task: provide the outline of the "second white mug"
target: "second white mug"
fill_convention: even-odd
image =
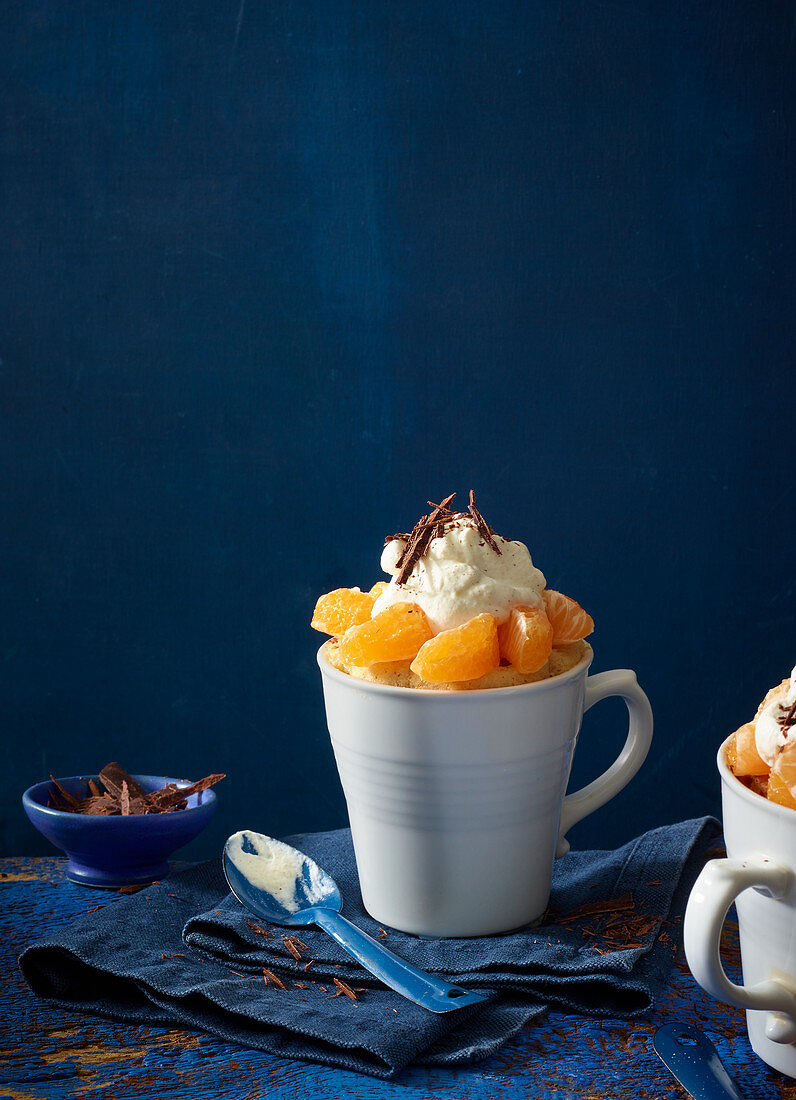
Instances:
[[[751,1047],[768,1065],[791,1077],[796,1077],[796,811],[777,804],[748,789],[734,776],[726,760],[731,738],[721,745],[717,761],[722,785],[723,825],[728,858],[708,861],[690,894],[684,921],[684,942],[687,961],[696,980],[717,999],[746,1009],[747,1026]],[[738,914],[743,975],[743,986],[729,980],[720,960],[720,935],[726,915],[733,902]]]

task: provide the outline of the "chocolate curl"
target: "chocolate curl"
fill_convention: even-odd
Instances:
[[[173,783],[169,783],[158,790],[148,793],[145,797],[148,804],[152,812],[160,812],[170,807],[175,801],[179,800],[178,787]]]
[[[263,968],[264,984],[267,985],[269,981],[282,990],[286,990],[287,987],[283,981],[271,970],[267,968]]]
[[[117,798],[121,798],[123,783],[127,784],[129,795],[136,798],[146,799],[145,793],[138,783],[115,761],[105,766],[99,774],[99,778],[108,792]]]
[[[446,521],[450,518],[449,506],[456,494],[452,493],[438,505],[434,505],[431,513],[427,516],[423,516],[413,530],[412,535],[397,563],[399,571],[396,577],[396,585],[405,584],[415,565],[424,555],[442,519]]]
[[[359,987],[352,987],[343,981],[335,977],[333,981],[337,991],[328,999],[343,995],[355,1002],[359,1000],[356,994],[366,992],[365,988]]]
[[[420,538],[428,523],[429,516],[423,516],[417,523],[406,541],[406,545],[398,559],[396,564],[400,568],[407,559],[413,552],[415,546]]]
[[[203,792],[219,782],[226,777],[224,773],[209,775],[187,787],[178,787],[170,784],[160,792],[155,792],[158,796],[162,793],[169,792],[165,799],[165,804],[174,803],[186,803],[190,796]],[[164,805],[163,800],[158,805]]]
[[[80,800],[76,798],[67,791],[57,779],[51,773],[50,778],[55,789],[49,792],[51,801],[55,803],[54,808],[78,811]],[[58,805],[59,801],[62,805]]]
[[[473,519],[479,532],[484,539],[484,541],[499,555],[503,554],[494,538],[494,532],[486,523],[475,504],[475,499],[474,492],[471,488],[469,495],[469,512]]]
[[[78,812],[89,815],[96,816],[105,816],[114,815],[119,813],[119,803],[105,794],[100,796],[92,796],[81,801]]]

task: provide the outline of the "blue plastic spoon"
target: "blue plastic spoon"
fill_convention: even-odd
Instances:
[[[679,1082],[695,1100],[744,1100],[726,1070],[713,1044],[700,1030],[694,1027],[675,1023],[663,1026],[655,1032],[653,1044],[657,1054]]]
[[[487,997],[450,984],[419,969],[393,953],[341,915],[342,898],[335,881],[311,859],[296,849],[263,834],[245,830],[232,835],[226,842],[223,855],[223,867],[230,889],[242,904],[258,916],[271,922],[288,926],[317,925],[331,936],[366,969],[399,994],[433,1012],[446,1012],[485,1001]]]

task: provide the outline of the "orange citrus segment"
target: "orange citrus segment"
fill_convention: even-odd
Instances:
[[[766,799],[768,789],[769,779],[769,775],[764,776],[753,776],[738,780],[744,783],[750,790]]]
[[[770,773],[767,795],[768,799],[782,805],[796,809],[796,747],[796,743],[790,743],[785,746],[777,756]]]
[[[726,754],[726,761],[733,774],[736,774],[736,760],[737,756],[736,751],[736,736],[734,733],[728,746]]]
[[[499,665],[500,657],[497,624],[493,616],[486,614],[480,614],[459,627],[443,631],[425,642],[412,663],[411,670],[427,683],[451,683],[472,680],[487,674]]]
[[[547,616],[553,626],[553,645],[557,646],[574,643],[590,635],[594,629],[594,622],[591,616],[574,600],[554,590],[544,590],[543,595]]]
[[[365,666],[378,663],[410,660],[415,657],[423,644],[432,637],[432,631],[422,610],[416,605],[409,603],[396,603],[366,622],[349,627],[340,642],[340,654],[344,662],[358,666]]]
[[[746,723],[735,732],[732,743],[733,755],[731,765],[735,776],[753,776],[768,775],[769,767],[759,755],[756,745],[754,724]]]
[[[553,640],[553,628],[544,611],[538,608],[513,608],[507,621],[498,627],[498,637],[501,657],[506,659],[521,673],[537,672],[547,661],[552,650]]]
[[[350,627],[369,620],[375,600],[373,594],[361,592],[358,588],[341,588],[322,595],[317,601],[311,622],[313,628],[328,635],[340,636]]]
[[[370,590],[370,594],[376,599],[389,587],[388,582],[381,580],[375,583]]]

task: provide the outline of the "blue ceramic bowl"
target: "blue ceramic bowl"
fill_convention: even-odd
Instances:
[[[95,816],[58,810],[47,805],[52,784],[49,780],[34,785],[23,794],[22,804],[31,822],[49,841],[68,854],[67,876],[71,881],[97,887],[117,888],[128,885],[146,884],[169,874],[168,856],[197,836],[213,817],[217,806],[215,793],[211,790],[189,796],[186,809],[165,813],[123,816]],[[144,791],[155,791],[170,782],[182,787],[190,785],[190,781],[160,776],[133,775]],[[89,794],[88,777],[73,776],[58,780],[71,795],[85,796]]]

